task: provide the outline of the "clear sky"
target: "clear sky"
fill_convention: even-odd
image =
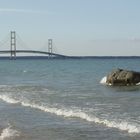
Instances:
[[[136,55],[140,56],[140,0],[0,0],[0,40],[2,40],[11,30],[15,30],[17,33],[27,45],[31,49],[36,49],[38,50],[47,48],[47,42],[48,38],[52,38],[54,42],[55,51],[66,55],[98,56],[107,55]]]

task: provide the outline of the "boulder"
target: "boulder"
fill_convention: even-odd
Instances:
[[[109,75],[108,73],[106,83],[109,85],[113,85],[116,86],[114,85],[122,86],[120,85],[124,86],[131,85],[135,85],[139,83],[140,81],[140,72],[131,71],[122,69],[115,69],[117,70],[113,70]]]

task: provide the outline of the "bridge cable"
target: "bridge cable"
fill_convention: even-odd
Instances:
[[[4,39],[0,41],[0,48],[3,48],[3,50],[9,50],[10,49],[10,41],[9,41],[10,40],[10,35],[8,34],[4,38]],[[4,47],[4,48],[3,48]]]

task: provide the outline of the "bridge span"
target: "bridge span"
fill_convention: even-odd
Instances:
[[[51,52],[40,51],[34,50],[11,50],[13,51],[9,50],[0,50],[0,54],[6,54],[10,53],[8,54],[14,53],[12,54],[16,53],[14,54],[19,53],[28,53],[41,54],[47,55],[49,57],[64,57],[62,58],[67,57],[69,56],[64,55]]]
[[[17,41],[16,33],[15,31],[11,31],[10,34],[10,49],[8,50],[0,50],[0,54],[10,54],[10,58],[12,59],[13,58],[15,59],[17,57],[17,53],[22,53],[26,54],[24,53],[28,54],[26,53],[30,54],[28,53],[33,54],[42,54],[48,56],[48,58],[55,57],[64,58],[68,57],[68,56],[61,54],[60,54],[53,52],[53,41],[52,39],[48,39],[48,49],[45,51],[32,50],[31,48],[30,50],[24,49],[17,49],[17,45],[18,47],[17,43],[18,39]]]

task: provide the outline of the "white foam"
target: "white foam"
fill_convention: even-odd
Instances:
[[[102,78],[100,82],[101,84],[105,84],[106,86],[107,76],[106,76]]]
[[[127,131],[129,133],[140,133],[140,126],[138,126],[129,122],[124,121],[112,120],[102,119],[92,115],[88,115],[88,114],[79,109],[78,111],[77,109],[75,110],[62,108],[58,109],[60,108],[55,108],[42,105],[32,103],[25,101],[19,101],[6,96],[7,95],[2,95],[4,96],[0,96],[0,100],[1,98],[2,100],[7,102],[8,103],[13,103],[11,104],[16,103],[14,104],[18,103],[22,105],[22,106],[29,107],[41,110],[45,112],[47,112],[55,114],[60,116],[69,117],[75,117],[86,120],[87,121],[96,123],[105,125],[105,126],[113,128],[118,128],[116,129]]]
[[[140,84],[140,82],[137,82],[139,83],[135,84],[139,86]]]
[[[108,85],[107,80],[107,76],[106,76],[102,78],[100,82],[100,84],[105,85],[111,86],[113,84],[109,83]]]
[[[4,129],[3,130],[0,136],[0,140],[5,140],[19,136],[20,136],[20,135],[19,131],[16,130],[11,128],[11,126],[8,127]]]
[[[127,122],[118,122],[117,120],[115,121],[110,121],[105,119],[101,119],[94,116],[91,116],[85,113],[80,110],[78,111],[62,109],[54,108],[50,108],[45,106],[41,106],[39,105],[26,103],[22,102],[21,104],[24,106],[26,106],[42,110],[43,111],[55,114],[60,116],[69,117],[75,117],[83,119],[90,122],[93,122],[106,125],[108,127],[121,129],[120,130],[128,131],[126,132],[131,133],[140,133],[140,126],[139,128],[134,125],[132,125]]]
[[[15,104],[20,102],[12,98],[5,95],[0,95],[0,99],[2,99],[2,100],[7,102],[8,103]]]

